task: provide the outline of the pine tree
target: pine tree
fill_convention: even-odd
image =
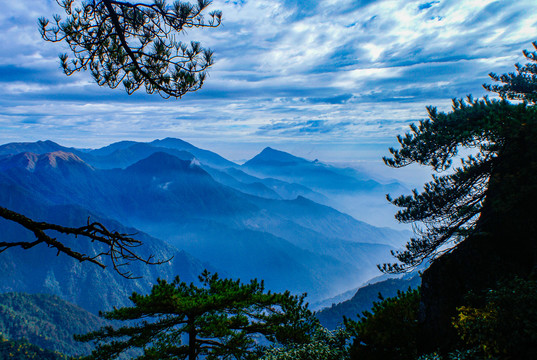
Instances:
[[[143,86],[148,93],[157,93],[166,98],[171,97],[179,98],[187,93],[201,88],[206,77],[206,70],[213,64],[212,51],[201,46],[199,42],[192,41],[188,44],[177,40],[180,34],[189,28],[218,27],[221,22],[221,12],[215,10],[209,14],[209,20],[205,21],[203,11],[211,4],[211,0],[198,0],[195,5],[177,1],[170,5],[164,0],[156,0],[153,4],[135,3],[111,0],[85,1],[81,7],[75,7],[75,0],[56,0],[65,11],[68,17],[64,22],[59,15],[54,16],[54,25],[46,18],[39,18],[40,31],[44,40],[54,42],[66,42],[75,58],[70,62],[67,54],[60,55],[61,65],[67,76],[82,70],[89,70],[98,84],[115,88],[122,83],[127,93],[131,94]]]
[[[119,328],[107,327],[95,332],[77,337],[82,341],[96,341],[99,347],[86,359],[115,359],[127,350],[133,348],[139,348],[144,352],[135,359],[187,359],[192,360],[200,358],[214,359],[218,358],[237,359],[258,358],[261,350],[258,341],[276,341],[280,343],[306,343],[317,323],[304,303],[304,296],[292,296],[289,292],[281,293],[265,292],[263,283],[255,280],[243,285],[239,280],[221,279],[217,275],[204,271],[199,278],[201,287],[180,281],[178,277],[170,283],[160,279],[148,295],[133,294],[130,298],[133,303],[132,307],[121,308],[104,314],[105,319],[127,321],[128,325]]]
[[[537,52],[523,52],[530,63],[524,66],[516,65],[516,72],[500,76],[489,74],[500,84],[483,86],[498,95],[499,99],[454,100],[452,111],[447,113],[439,112],[433,107],[428,108],[429,118],[411,127],[411,132],[399,138],[400,150],[390,149],[392,157],[384,160],[389,166],[400,167],[414,163],[430,166],[436,173],[421,193],[414,189],[412,195],[390,199],[392,203],[403,208],[395,215],[400,221],[417,224],[417,238],[411,239],[404,250],[393,253],[400,262],[380,267],[387,272],[402,272],[414,267],[427,259],[433,260],[422,276],[421,298],[419,318],[418,352],[429,353],[439,350],[445,353],[455,349],[459,340],[450,321],[456,314],[456,308],[463,305],[466,294],[471,291],[479,292],[492,287],[499,281],[518,277],[526,279],[537,275],[537,181],[537,112],[535,90],[537,86]],[[453,167],[451,163],[458,158],[462,158],[460,167]]]
[[[418,238],[411,239],[405,250],[394,253],[400,264],[385,264],[381,269],[387,272],[402,272],[414,267],[427,259],[435,258],[472,235],[491,233],[510,214],[521,212],[519,220],[531,218],[537,190],[534,179],[537,174],[537,115],[536,111],[537,91],[537,52],[525,52],[524,56],[533,63],[524,66],[516,65],[516,72],[500,76],[490,73],[491,78],[504,85],[484,85],[485,88],[498,94],[501,99],[488,99],[474,100],[470,96],[465,100],[453,100],[452,111],[448,113],[440,112],[434,107],[427,108],[429,118],[411,126],[411,131],[404,136],[398,136],[400,149],[390,149],[391,158],[384,158],[386,165],[398,168],[415,163],[431,167],[437,173],[421,193],[414,189],[412,195],[388,199],[395,205],[402,208],[395,216],[400,222],[416,224]],[[461,166],[453,167],[451,163],[458,157],[462,157]],[[536,229],[532,222],[528,222],[527,234]]]

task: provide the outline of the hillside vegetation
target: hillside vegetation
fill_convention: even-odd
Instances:
[[[80,355],[89,353],[92,347],[88,344],[78,342],[73,339],[74,334],[83,334],[109,324],[110,323],[86,311],[79,307],[69,303],[54,295],[42,294],[6,293],[0,295],[0,332],[6,339],[15,340],[24,340],[40,348],[69,355]],[[20,344],[21,348],[20,352],[28,345]]]
[[[59,353],[44,349],[32,344],[30,344],[25,341],[14,341],[4,338],[0,333],[0,359],[19,360],[67,360],[69,357]]]

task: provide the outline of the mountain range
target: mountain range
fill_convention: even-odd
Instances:
[[[379,191],[400,187],[399,183],[381,184],[363,174],[310,161],[268,148],[243,165],[236,164],[215,153],[198,148],[182,140],[169,138],[146,143],[123,141],[95,150],[64,147],[51,141],[0,145],[0,205],[34,218],[69,226],[82,226],[88,217],[96,219],[121,232],[134,233],[145,243],[143,251],[163,259],[173,258],[171,262],[158,266],[134,265],[134,272],[144,276],[138,280],[126,280],[109,271],[103,271],[90,264],[81,264],[43,248],[24,250],[11,249],[0,255],[0,291],[46,292],[60,296],[93,312],[124,304],[130,291],[146,291],[156,277],[169,278],[179,274],[185,281],[194,281],[203,268],[207,267],[231,277],[245,280],[256,277],[264,280],[268,288],[275,291],[291,290],[296,293],[308,292],[310,301],[321,300],[357,286],[377,274],[376,264],[391,260],[390,250],[398,247],[410,236],[407,232],[371,226],[329,206],[331,194],[339,184],[343,192],[353,193]],[[31,238],[31,234],[6,221],[0,221],[0,231],[6,239]],[[96,251],[83,241],[61,238],[87,252]]]

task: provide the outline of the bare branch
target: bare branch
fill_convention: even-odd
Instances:
[[[37,222],[23,215],[0,206],[0,217],[15,222],[33,233],[35,237],[35,241],[6,242],[1,240],[0,245],[0,252],[17,247],[28,249],[40,244],[45,244],[49,247],[56,249],[58,254],[63,253],[81,262],[87,261],[97,265],[103,268],[107,268],[101,257],[108,257],[111,261],[114,270],[123,277],[130,279],[136,278],[132,273],[124,268],[125,265],[129,265],[131,261],[139,261],[146,264],[153,265],[161,264],[169,261],[170,259],[159,261],[154,260],[152,255],[147,258],[142,258],[133,250],[143,244],[142,242],[131,237],[133,234],[124,234],[108,230],[104,225],[98,222],[90,222],[89,217],[86,225],[78,228],[69,227],[43,222]],[[84,254],[79,252],[59,241],[55,238],[46,233],[46,231],[54,231],[61,234],[72,235],[78,238],[79,236],[87,238],[92,242],[96,242],[104,245],[105,250],[94,255]]]

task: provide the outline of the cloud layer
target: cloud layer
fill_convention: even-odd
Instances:
[[[359,144],[379,144],[379,149],[389,143],[412,122],[425,117],[425,105],[436,105],[447,111],[451,98],[485,94],[480,85],[488,80],[487,74],[492,71],[499,73],[511,71],[513,63],[524,62],[521,52],[537,39],[537,3],[532,0],[448,0],[426,1],[400,0],[241,0],[233,1],[215,0],[211,8],[223,10],[224,24],[215,30],[190,30],[184,37],[200,41],[214,50],[216,62],[203,89],[180,100],[165,100],[140,93],[129,97],[120,90],[101,89],[84,73],[65,78],[58,67],[57,54],[65,51],[61,45],[42,42],[37,29],[37,17],[50,16],[61,10],[53,0],[7,1],[1,14],[0,63],[0,142],[33,140],[49,138],[69,145],[94,147],[121,139],[139,140],[175,136],[222,152],[235,159],[239,150],[255,153],[262,145],[279,144],[280,148],[311,153],[314,148],[325,149],[332,144],[334,149],[357,148]],[[325,152],[335,159],[340,156],[337,151]]]

